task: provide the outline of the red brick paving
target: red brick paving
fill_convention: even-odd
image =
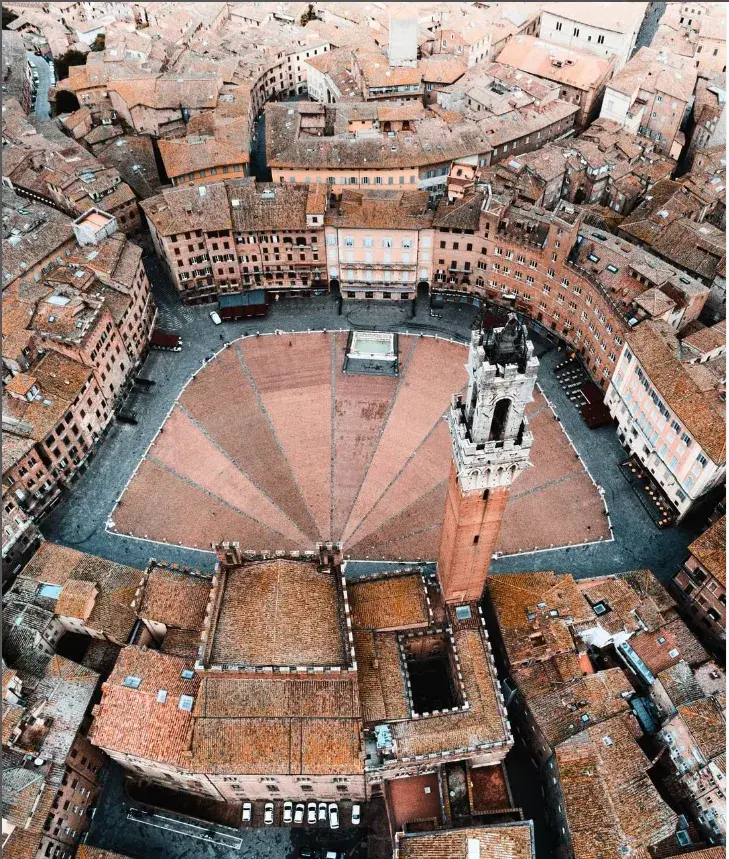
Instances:
[[[593,484],[584,472],[555,485],[543,487],[533,494],[519,496],[515,494],[509,499],[497,546],[499,551],[506,555],[551,546],[560,546],[572,543],[597,540],[601,536],[605,539],[609,539],[609,530],[602,502]]]
[[[144,461],[114,514],[117,530],[156,540],[208,549],[211,542],[232,539],[253,550],[309,548],[319,533],[328,537],[333,506],[332,530],[336,540],[346,529],[345,554],[350,557],[436,559],[450,458],[448,426],[441,418],[453,392],[463,388],[465,348],[429,338],[400,337],[402,378],[342,375],[341,370],[346,334],[252,337],[227,350],[201,370],[179,400],[204,428],[210,439],[176,408],[149,452],[180,474],[176,476],[150,460]],[[601,499],[539,391],[528,408],[534,439],[532,466],[515,481],[497,548],[507,554],[610,537]],[[242,355],[255,383],[253,388],[240,361]],[[331,384],[333,343],[335,380],[334,399]],[[333,495],[331,451],[332,432],[334,437]],[[217,498],[184,481],[193,480]],[[214,445],[218,444],[236,463],[230,462]]]
[[[396,831],[403,829],[403,825],[407,822],[435,817],[439,823],[441,815],[438,782],[435,773],[430,775],[393,779],[387,782],[387,789],[390,795],[392,813],[394,820],[394,827]],[[430,792],[426,793],[425,788],[430,788]]]
[[[218,450],[204,434],[179,408],[175,408],[165,425],[164,432],[158,435],[148,455],[159,460],[173,470],[188,478],[222,500],[248,515],[262,525],[294,541],[303,549],[310,548],[310,542],[279,508],[266,498],[234,464]]]
[[[467,353],[463,346],[423,337],[418,342],[414,353],[399,389],[397,398],[376,453],[373,459],[343,537],[346,542],[359,521],[371,508],[447,408],[453,393],[459,391],[466,384],[467,376],[464,364]]]
[[[336,361],[334,436],[335,451],[333,493],[333,521],[332,532],[337,538],[342,534],[358,491],[375,450],[398,384],[398,378],[381,376],[344,375],[339,371],[343,364],[348,334],[342,333],[336,335]]]
[[[531,457],[532,467],[526,469],[515,481],[512,487],[512,497],[568,474],[582,472],[582,466],[574,451],[567,440],[561,426],[547,405],[542,393],[535,389],[535,402],[528,406],[527,413],[530,428],[534,438]],[[537,417],[533,417],[534,411],[538,411]]]
[[[331,416],[332,334],[315,334],[297,336],[271,336],[246,339],[239,345],[295,477],[307,503],[322,539],[330,539],[331,435]]]
[[[174,544],[181,541],[187,546],[209,549],[212,542],[234,539],[240,542],[241,548],[262,551],[269,549],[297,549],[296,544],[256,524],[252,520],[210,497],[200,489],[191,486],[153,462],[144,460],[114,514],[115,530]],[[276,544],[270,545],[274,537]]]
[[[264,493],[268,495],[301,530],[310,537],[312,544],[317,538],[317,529],[268,422],[258,405],[253,388],[244,372],[238,353],[234,348],[228,348],[202,370],[181,395],[180,402],[205,428],[208,433],[229,455]]]
[[[365,517],[351,537],[353,544],[373,533],[388,519],[407,507],[438,484],[448,477],[450,462],[450,436],[447,423],[444,419],[439,421],[434,430],[417,451],[397,478]]]
[[[347,554],[355,558],[361,555],[376,555],[378,548],[396,557],[403,557],[398,548],[403,540],[417,532],[434,527],[440,528],[444,515],[447,486],[448,481],[444,480],[385,523],[373,533],[347,548]]]

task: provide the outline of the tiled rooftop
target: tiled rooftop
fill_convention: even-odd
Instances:
[[[723,516],[694,541],[688,548],[691,553],[707,571],[724,585],[726,581],[726,518]]]
[[[647,774],[651,764],[636,742],[628,717],[617,716],[607,722],[590,727],[558,746],[556,750],[558,773],[564,795],[565,813],[571,835],[575,859],[612,859],[632,850],[638,855],[638,848],[656,843],[674,832],[677,820],[676,815],[661,797]]]
[[[376,630],[401,629],[411,627],[426,626],[430,620],[424,585],[421,576],[415,573],[403,576],[391,577],[377,580],[354,582],[348,588],[353,626]]]
[[[340,666],[346,663],[340,613],[338,584],[334,572],[318,570],[316,562],[281,560],[255,562],[226,570],[221,577],[222,596],[221,608],[214,620],[208,660],[211,664],[298,666]]]
[[[517,823],[479,827],[475,826],[429,833],[410,833],[398,836],[398,859],[459,859],[473,855],[498,859],[532,859],[536,854],[535,849],[533,826],[531,820]],[[471,843],[478,845],[478,853],[472,853]]]
[[[99,590],[93,601],[93,608],[84,623],[90,628],[103,631],[126,643],[137,617],[131,603],[143,576],[142,571],[99,558],[45,540],[23,570],[11,593],[18,590],[23,581],[33,581],[38,589],[42,583],[62,586],[58,602],[49,607],[58,613],[81,612],[92,595],[91,590],[94,585]],[[38,597],[37,593],[29,599],[34,602]],[[69,615],[76,618],[82,615],[74,613]],[[66,591],[70,582],[72,590]]]

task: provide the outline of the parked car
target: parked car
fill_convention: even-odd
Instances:
[[[307,820],[308,824],[315,824],[317,817],[317,806],[315,802],[309,802],[307,808]]]
[[[335,829],[339,828],[339,814],[337,805],[334,803],[330,803],[328,807],[329,817],[329,824],[331,829]]]
[[[318,806],[318,821],[327,821],[327,804],[324,802],[320,802]]]
[[[305,807],[304,803],[297,803],[295,808],[294,821],[295,824],[299,824],[303,822],[305,811]]]
[[[252,802],[244,802],[242,810],[242,822],[251,822],[252,818]]]
[[[293,819],[293,803],[290,801],[285,801],[283,808],[283,824],[290,824]]]
[[[355,803],[352,807],[352,813],[351,820],[353,825],[359,825],[360,821],[360,815],[361,809],[359,804]]]
[[[222,323],[222,319],[216,311],[211,311],[210,310],[209,315],[211,319],[215,325],[219,325]]]
[[[274,821],[274,803],[271,801],[265,803],[264,810],[264,825],[272,825]]]

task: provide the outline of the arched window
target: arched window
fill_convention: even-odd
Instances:
[[[489,437],[489,441],[503,441],[509,412],[511,405],[511,399],[505,398],[497,402],[494,410]]]

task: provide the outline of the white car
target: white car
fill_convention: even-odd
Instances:
[[[252,802],[244,802],[242,810],[242,822],[251,822],[252,816]]]
[[[327,821],[327,803],[321,802],[318,807],[318,821]]]
[[[304,803],[297,803],[295,810],[294,819],[294,823],[299,824],[303,822],[305,811],[305,807]]]
[[[209,315],[211,319],[215,325],[219,325],[222,323],[222,319],[216,311],[211,311],[210,310]]]
[[[274,821],[274,803],[271,801],[265,803],[264,810],[264,825],[272,825]]]
[[[328,807],[329,817],[329,824],[331,829],[339,829],[339,817],[338,808],[335,803],[330,803]]]
[[[353,825],[359,825],[360,821],[360,812],[361,810],[360,805],[355,803],[352,807],[352,811],[351,820]]]
[[[317,807],[315,802],[310,802],[307,806],[307,824],[316,824]]]
[[[285,801],[283,808],[283,824],[290,824],[293,819],[293,803],[290,801]]]

